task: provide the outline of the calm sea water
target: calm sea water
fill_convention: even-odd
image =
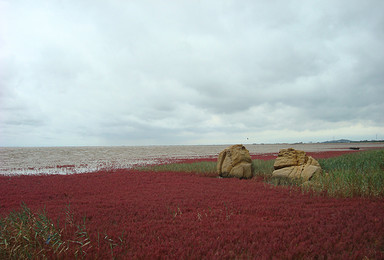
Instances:
[[[115,168],[131,168],[138,165],[154,164],[172,159],[194,158],[205,157],[217,157],[218,154],[229,145],[181,145],[177,146],[136,146],[102,147],[36,147],[14,148],[0,148],[0,174],[10,175],[31,174],[68,174],[90,172],[102,169]],[[308,152],[325,151],[337,149],[342,150],[348,149],[350,146],[371,147],[383,147],[384,143],[365,143],[363,144],[283,144],[245,145],[251,154],[273,153],[277,154],[280,149],[290,147]]]

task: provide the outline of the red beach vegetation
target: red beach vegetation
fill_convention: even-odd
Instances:
[[[263,182],[259,179],[246,180],[213,178],[203,178],[193,173],[177,172],[160,172],[117,169],[84,174],[66,175],[0,177],[0,217],[5,217],[13,211],[20,210],[20,206],[23,202],[32,212],[40,212],[42,208],[47,217],[61,229],[62,241],[79,241],[76,251],[70,248],[62,253],[62,257],[72,258],[74,254],[82,258],[97,259],[116,258],[137,259],[169,258],[176,259],[184,258],[202,259],[254,258],[263,259],[275,258],[292,259],[314,258],[321,259],[384,259],[384,200],[380,198],[332,198],[314,193],[303,193],[298,188],[275,186]],[[48,257],[59,253],[48,250]],[[50,244],[50,237],[44,239],[46,244]]]

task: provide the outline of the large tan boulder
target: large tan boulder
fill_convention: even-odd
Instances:
[[[233,145],[223,150],[219,155],[217,163],[217,171],[220,177],[225,177],[248,178],[253,178],[252,171],[252,161],[249,152],[243,145],[239,144],[240,145]]]
[[[313,157],[309,156],[303,151],[296,150],[292,148],[286,149],[281,149],[275,161],[274,166],[274,170],[271,177],[299,178],[303,178],[303,181],[307,181],[311,179],[314,175],[323,173],[320,165]]]

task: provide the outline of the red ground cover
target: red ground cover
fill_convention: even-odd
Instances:
[[[74,175],[67,175],[0,177],[0,215],[4,216],[12,210],[19,209],[20,203],[25,202],[27,206],[36,211],[45,207],[48,215],[53,219],[65,219],[65,208],[69,205],[78,223],[85,217],[86,226],[93,246],[86,249],[89,259],[111,257],[148,259],[159,258],[183,259],[187,258],[200,259],[247,258],[260,259],[275,258],[294,259],[307,258],[327,259],[384,258],[384,200],[359,198],[347,199],[337,199],[308,194],[303,194],[299,191],[284,187],[274,187],[257,180],[249,180],[206,178],[193,174],[175,173],[140,172],[133,170],[116,170]]]

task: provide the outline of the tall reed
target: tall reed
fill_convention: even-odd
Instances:
[[[0,259],[45,259],[54,256],[66,256],[70,253],[76,258],[85,256],[86,250],[90,245],[89,238],[84,224],[75,226],[74,235],[68,239],[64,239],[64,233],[68,232],[67,228],[59,228],[59,223],[54,224],[52,220],[47,217],[45,210],[34,213],[23,203],[20,210],[11,212],[5,217],[0,219]],[[74,226],[74,222],[68,221],[68,217],[66,220],[66,227]],[[71,211],[66,211],[67,216],[71,216]]]
[[[62,231],[55,226],[47,217],[44,211],[37,214],[32,213],[30,209],[24,205],[22,205],[21,210],[12,212],[6,217],[0,220],[0,259],[13,258],[20,258],[18,259],[47,257],[47,253],[51,253],[60,254],[68,249],[67,244],[61,239]]]
[[[365,197],[370,196],[384,196],[384,150],[377,150],[373,151],[366,151],[357,153],[349,154],[334,158],[322,159],[318,161],[322,167],[324,174],[317,176],[312,180],[313,184],[311,186],[313,190],[322,191],[326,191],[331,196],[337,196],[348,197],[361,196]]]

